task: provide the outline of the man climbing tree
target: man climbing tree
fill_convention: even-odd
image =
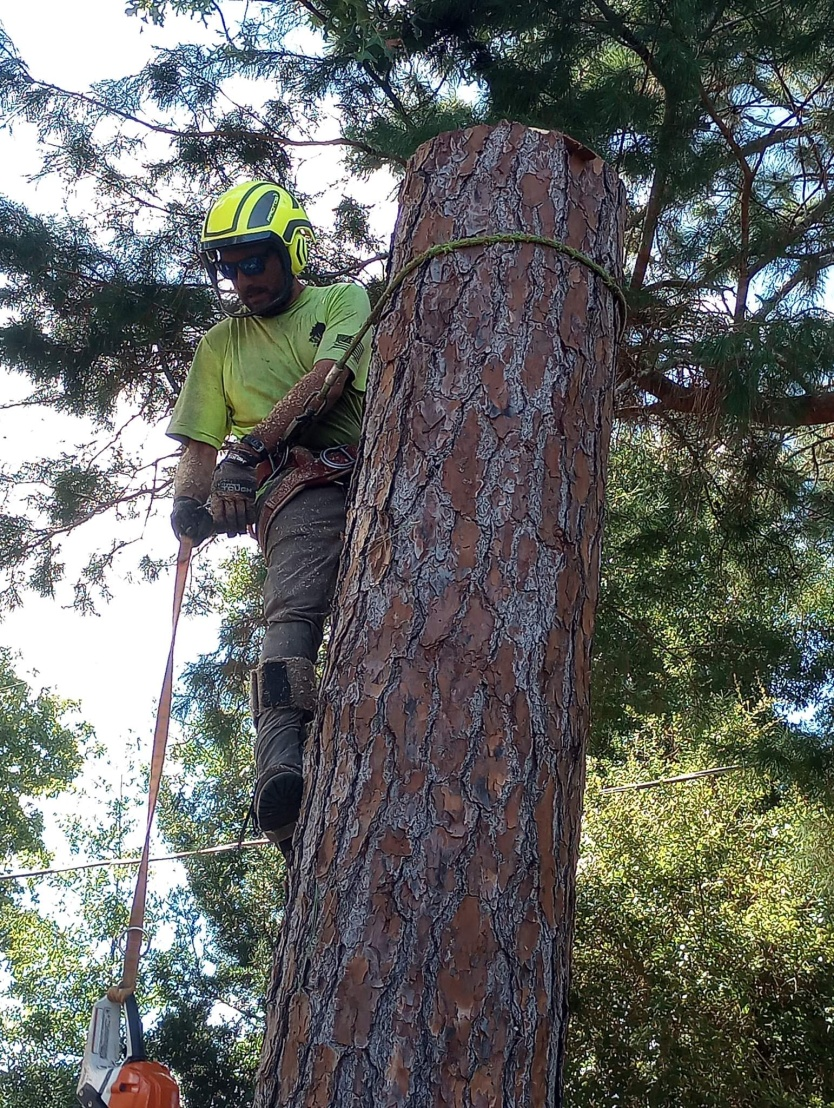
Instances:
[[[268,565],[263,604],[267,627],[258,668],[252,672],[252,708],[257,732],[254,813],[261,830],[288,855],[302,795],[302,744],[315,699],[315,661],[333,591],[345,523],[346,485],[358,440],[369,357],[369,342],[359,344],[335,379],[327,376],[369,315],[370,305],[364,288],[348,282],[315,289],[299,282],[314,232],[303,208],[287,190],[267,180],[242,183],[223,194],[210,210],[202,227],[201,255],[222,306],[219,279],[230,280],[243,307],[210,329],[201,341],[167,432],[185,445],[176,475],[172,523],[175,533],[199,544],[216,529],[234,537],[254,525]],[[215,469],[217,453],[230,433],[236,440]],[[290,448],[284,438],[293,430],[300,445]]]

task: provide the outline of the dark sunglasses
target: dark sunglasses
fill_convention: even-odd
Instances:
[[[229,262],[217,261],[216,266],[217,270],[222,277],[232,281],[236,280],[238,272],[246,276],[256,276],[264,273],[266,266],[266,261],[271,252],[267,252],[249,257],[237,262]]]

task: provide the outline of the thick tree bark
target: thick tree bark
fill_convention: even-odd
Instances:
[[[268,1000],[267,1031],[256,1099],[257,1108],[559,1106],[589,702],[589,656],[597,596],[603,495],[611,413],[617,322],[613,293],[584,265],[544,246],[502,245],[461,250],[430,263],[406,280],[378,329],[363,443],[328,660],[310,754],[303,835]],[[594,155],[560,134],[503,124],[442,135],[421,147],[407,167],[393,247],[392,273],[433,243],[484,233],[520,231],[556,238],[586,253],[620,279],[623,194],[614,174]]]

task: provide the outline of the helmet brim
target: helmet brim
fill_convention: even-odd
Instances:
[[[272,240],[284,246],[283,239],[271,230],[262,231],[243,233],[233,235],[219,236],[210,240],[201,239],[200,246],[200,253],[206,256],[227,248]]]

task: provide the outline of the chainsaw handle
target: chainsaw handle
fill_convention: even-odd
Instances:
[[[142,1025],[135,996],[131,994],[125,999],[124,1004],[126,1031],[126,1062],[144,1061],[148,1058],[145,1050]]]

